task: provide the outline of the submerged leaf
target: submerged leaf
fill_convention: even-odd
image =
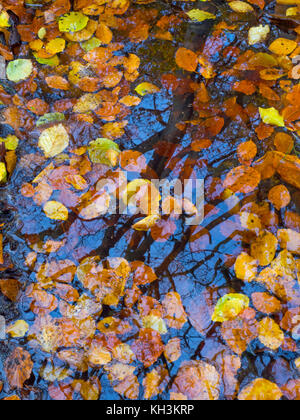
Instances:
[[[11,81],[17,83],[28,78],[31,74],[33,70],[33,68],[32,61],[27,59],[17,59],[19,60],[12,61],[8,64],[7,69],[7,78]]]

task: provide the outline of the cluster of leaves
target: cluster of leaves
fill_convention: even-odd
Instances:
[[[23,156],[19,163],[24,172],[36,171],[35,177],[23,183],[20,192],[22,200],[37,212],[41,206],[45,223],[58,230],[44,240],[39,235],[24,235],[30,249],[24,265],[34,280],[24,287],[15,279],[0,280],[1,293],[14,302],[25,298],[32,316],[31,320],[19,319],[8,325],[7,332],[15,346],[4,362],[6,392],[18,392],[7,399],[18,399],[24,390],[33,390],[29,382],[36,374],[43,380],[52,399],[99,399],[102,391],[99,376],[106,375],[114,391],[122,397],[130,399],[151,399],[167,391],[173,400],[196,399],[216,400],[222,397],[244,400],[299,398],[299,381],[292,373],[285,382],[256,377],[241,385],[237,377],[245,354],[256,341],[260,351],[293,353],[294,372],[300,369],[296,343],[299,339],[300,221],[292,199],[300,187],[300,161],[295,148],[299,133],[299,68],[292,60],[299,55],[299,26],[295,25],[292,39],[273,36],[270,25],[252,26],[248,15],[264,14],[265,0],[227,2],[221,21],[218,11],[191,8],[188,1],[176,15],[161,14],[149,1],[99,0],[92,4],[86,0],[75,0],[73,10],[68,0],[45,1],[42,8],[30,8],[30,2],[4,0],[0,18],[0,28],[6,42],[0,45],[0,53],[7,62],[6,75],[14,94],[0,87],[3,121],[16,133],[0,139],[0,182],[5,183],[15,167],[17,147],[20,141],[30,143],[38,153]],[[231,217],[218,226],[222,235],[236,242],[234,255],[223,255],[224,265],[232,270],[239,286],[208,287],[185,306],[182,296],[174,289],[154,298],[150,288],[161,280],[155,270],[143,261],[112,257],[102,258],[79,244],[82,238],[114,225],[115,220],[105,220],[113,200],[130,208],[140,207],[146,216],[140,220],[130,219],[130,231],[126,238],[132,247],[138,246],[148,234],[155,243],[165,243],[177,233],[180,216],[176,210],[182,206],[186,215],[194,216],[198,210],[188,201],[180,202],[172,196],[164,203],[149,180],[161,177],[141,152],[123,147],[122,142],[131,115],[147,95],[158,95],[163,89],[182,98],[186,93],[193,96],[193,117],[176,122],[176,130],[189,138],[187,147],[160,141],[154,148],[156,154],[165,159],[165,168],[183,179],[194,178],[197,170],[205,168],[216,144],[228,137],[238,157],[224,175],[206,178],[206,216],[218,215],[222,203]],[[142,61],[136,53],[127,52],[123,38],[137,46],[151,38],[177,47],[171,64],[174,73],[162,75],[161,85],[139,73]],[[213,30],[201,47],[189,48],[174,41],[174,29],[177,25],[195,22],[214,22]],[[184,358],[181,332],[189,322],[205,340],[200,357]],[[191,255],[204,252],[211,244],[211,231],[201,226],[190,228],[186,236]],[[241,21],[246,29],[247,51],[227,43],[239,30]],[[279,11],[296,23],[299,10],[280,5],[286,0],[278,0]],[[223,101],[214,93],[221,80],[230,92]],[[11,36],[16,31],[22,42],[13,44]],[[0,234],[0,265],[5,262]],[[180,366],[173,379],[170,371],[178,362]],[[128,183],[125,172],[133,173],[134,179]],[[57,258],[58,251],[64,251],[68,258]],[[238,126],[239,130],[228,130],[231,125]],[[15,24],[9,13],[18,18]],[[219,60],[227,64],[220,69]]]

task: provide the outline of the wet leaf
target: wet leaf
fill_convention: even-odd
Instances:
[[[44,207],[44,211],[47,217],[53,220],[56,220],[65,221],[68,219],[69,213],[67,208],[62,204],[58,202],[54,201],[50,201],[46,203]]]
[[[290,54],[296,49],[298,45],[297,42],[290,39],[282,38],[277,38],[270,46],[269,48],[271,52],[280,56],[285,56]]]
[[[158,93],[160,90],[158,87],[150,83],[146,82],[142,83],[135,88],[135,91],[141,96],[145,96],[145,95]]]
[[[203,22],[203,21],[212,19],[212,20],[216,19],[216,16],[208,12],[198,9],[192,9],[191,11],[187,12],[187,14],[192,21]]]
[[[269,315],[278,312],[282,309],[281,302],[276,298],[267,293],[266,293],[256,292],[258,293],[253,293],[251,297],[253,302],[254,307],[259,311],[261,312]]]
[[[110,166],[116,166],[119,157],[120,151],[119,147],[116,143],[111,140],[104,138],[99,138],[89,144],[88,149],[89,157],[93,163],[101,163]]]
[[[83,14],[79,12],[71,12],[59,18],[59,30],[62,32],[77,32],[82,30],[87,26],[89,19],[88,17]]]
[[[259,336],[258,337],[262,344],[264,344],[264,345],[272,350],[277,350],[282,344],[284,340],[284,335],[279,326],[273,319],[269,318],[264,318],[259,324],[258,328],[258,332]]]
[[[270,28],[269,25],[264,25],[266,26],[261,25],[257,27],[253,27],[249,30],[248,41],[251,46],[264,41],[266,40],[270,32]]]
[[[245,295],[241,294],[228,294],[220,298],[215,308],[214,313],[212,317],[213,322],[223,322],[235,319],[243,310],[249,307],[250,302],[249,298]]]
[[[285,127],[285,123],[283,118],[280,114],[278,110],[272,107],[272,108],[263,109],[265,108],[259,108],[260,115],[264,123],[267,124],[274,125],[280,127]]]
[[[261,401],[280,400],[283,394],[277,385],[267,380],[262,378],[258,378],[253,381],[247,386],[243,388],[238,397],[239,400],[246,401]]]
[[[172,392],[186,396],[188,400],[218,400],[220,389],[220,376],[214,366],[208,364],[201,361],[186,361],[181,366],[178,373],[171,390]]]
[[[252,168],[244,166],[240,166],[230,171],[225,180],[223,184],[225,188],[229,188],[232,192],[236,193],[238,192],[247,194],[255,190],[259,184],[261,180],[261,176],[259,172]]]
[[[143,363],[146,368],[152,366],[162,354],[164,349],[164,346],[162,342],[160,334],[158,332],[151,329],[141,329],[139,333],[139,339],[135,340],[132,346],[132,350],[133,350],[135,354],[137,359],[142,363]]]
[[[243,254],[240,254],[236,261],[235,266],[235,271],[237,278],[246,282],[250,282],[254,280],[256,278],[258,270],[258,266],[257,261],[246,253],[241,253]]]
[[[251,256],[258,261],[260,266],[266,266],[270,264],[273,260],[276,254],[277,249],[278,245],[278,241],[276,237],[272,233],[265,231],[266,232],[261,232],[257,239],[251,246]]]
[[[59,154],[65,150],[69,145],[69,136],[65,128],[62,124],[54,126],[43,131],[39,139],[39,146],[43,151],[46,157],[53,157]]]
[[[33,366],[33,362],[32,362],[30,354],[21,347],[16,347],[10,355],[6,360],[4,364],[4,368],[9,384],[11,388],[23,388],[24,384],[30,377],[32,372]]]
[[[7,67],[7,78],[11,81],[17,83],[28,78],[32,73],[33,71],[33,66],[31,60],[25,59],[20,59],[9,62],[9,63]]]
[[[10,334],[11,337],[16,338],[21,338],[25,336],[29,329],[29,325],[23,320],[18,320],[20,321],[17,321],[12,325],[7,328],[7,333]]]
[[[168,372],[168,370],[163,367],[157,367],[147,374],[143,382],[144,387],[145,389],[144,398],[146,399],[150,399],[162,393],[165,389],[170,379]]]
[[[192,51],[188,49],[184,48],[180,48],[177,52],[176,55],[175,60],[176,58],[176,64],[181,68],[185,70],[190,72],[194,72],[197,70],[198,64],[198,58],[196,54]]]
[[[281,210],[283,208],[288,206],[291,200],[291,196],[288,189],[283,185],[279,185],[277,186],[272,188],[269,193],[268,198],[269,200],[274,206],[277,210]]]

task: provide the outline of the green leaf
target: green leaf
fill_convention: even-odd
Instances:
[[[11,81],[17,83],[28,78],[31,74],[33,70],[33,68],[32,61],[28,59],[20,59],[9,62],[9,63],[7,67],[7,78]]]
[[[108,139],[104,138],[98,138],[97,140],[90,142],[88,147],[88,151],[90,159],[93,163],[99,163],[104,164],[110,166],[116,166],[120,152],[119,146],[114,142]]]
[[[263,109],[265,108],[259,108],[259,111],[262,119],[265,124],[274,125],[280,127],[285,127],[285,123],[283,117],[282,117],[277,109],[273,108]]]
[[[59,65],[60,63],[58,56],[56,55],[52,57],[47,59],[45,58],[40,58],[36,55],[38,54],[34,54],[35,57],[38,63],[43,65],[47,65],[51,67],[55,67]]]
[[[82,47],[84,51],[88,53],[90,51],[101,46],[102,43],[101,42],[98,38],[94,37],[89,40],[85,41],[81,43],[81,47]]]
[[[87,16],[79,12],[71,12],[67,14],[66,14],[59,18],[59,30],[62,32],[77,32],[82,30],[87,26],[89,19]]]
[[[215,308],[214,313],[212,317],[212,321],[217,322],[223,322],[235,319],[242,311],[249,307],[250,302],[249,298],[245,295],[241,294],[228,294],[219,299]]]
[[[37,128],[38,127],[54,122],[60,122],[65,120],[65,118],[64,114],[60,113],[48,113],[39,118],[36,124]]]
[[[194,9],[188,12],[187,13],[191,20],[199,22],[204,22],[202,21],[213,19],[213,20],[216,19],[216,16],[208,12],[197,9]]]

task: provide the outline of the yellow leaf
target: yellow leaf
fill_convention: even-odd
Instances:
[[[135,90],[139,95],[144,96],[148,94],[152,94],[157,93],[161,90],[158,87],[150,83],[145,82],[137,86]]]
[[[246,253],[242,253],[237,259],[235,265],[235,271],[237,278],[246,282],[250,282],[254,280],[256,278],[257,274],[258,266],[257,261]]]
[[[39,139],[39,146],[43,151],[46,157],[54,157],[64,151],[68,147],[69,143],[69,136],[65,128],[62,124],[60,124],[49,128],[43,131]]]
[[[263,401],[280,400],[283,394],[277,385],[267,380],[262,378],[258,378],[253,381],[240,392],[238,399],[244,401]]]
[[[0,183],[6,182],[7,180],[7,172],[5,163],[1,162],[0,163]]]
[[[167,334],[168,331],[165,323],[163,319],[160,317],[153,315],[147,315],[149,316],[145,316],[142,320],[143,328],[149,328],[155,330],[161,334],[161,335],[166,334]]]
[[[245,295],[241,294],[228,294],[220,298],[215,308],[212,318],[213,322],[223,322],[235,319],[241,312],[249,307],[250,302],[249,298]]]
[[[277,55],[284,56],[291,54],[297,47],[298,46],[297,42],[289,39],[282,38],[278,38],[269,46],[270,51]]]
[[[280,127],[285,127],[285,123],[283,118],[280,114],[278,110],[273,107],[271,108],[266,109],[262,108],[259,108],[259,111],[262,119],[265,124],[274,125]]]
[[[250,5],[247,3],[240,1],[234,1],[229,3],[230,8],[235,12],[240,13],[250,13],[254,11],[254,8]]]
[[[62,32],[77,32],[83,30],[87,25],[89,21],[89,18],[83,14],[79,12],[71,12],[69,13],[64,15],[60,17],[59,22],[59,30]]]
[[[21,338],[25,336],[29,329],[29,325],[23,320],[18,320],[12,325],[7,328],[7,333],[11,335],[11,337],[16,338]]]
[[[158,215],[151,215],[147,217],[138,222],[132,226],[132,228],[138,231],[147,231],[151,229],[157,222],[160,218]]]
[[[278,245],[278,241],[276,237],[272,233],[265,231],[260,234],[256,240],[251,246],[251,255],[254,259],[258,260],[259,266],[266,266],[270,264],[273,260],[276,254],[277,249]]]
[[[265,41],[267,37],[270,32],[270,28],[269,25],[264,25],[266,26],[261,25],[257,27],[252,27],[249,31],[248,39],[249,45],[254,45],[261,42]]]
[[[9,18],[9,14],[5,11],[2,11],[0,14],[0,28],[9,28],[11,26],[9,22],[10,16]]]
[[[266,316],[259,324],[258,333],[259,331],[259,337],[258,337],[261,343],[267,347],[272,350],[277,350],[282,344],[284,340],[284,334],[277,323],[272,319],[267,317]]]
[[[50,201],[46,203],[44,207],[44,211],[47,217],[53,220],[57,220],[66,221],[68,218],[68,209],[62,204],[56,201]]]
[[[194,9],[188,12],[187,13],[191,20],[195,21],[202,22],[206,20],[213,19],[213,20],[216,19],[216,16],[208,12],[202,10],[196,9]]]
[[[56,39],[50,41],[46,46],[46,51],[50,54],[54,55],[56,54],[64,51],[66,45],[66,41],[64,39],[60,38],[56,38]]]

